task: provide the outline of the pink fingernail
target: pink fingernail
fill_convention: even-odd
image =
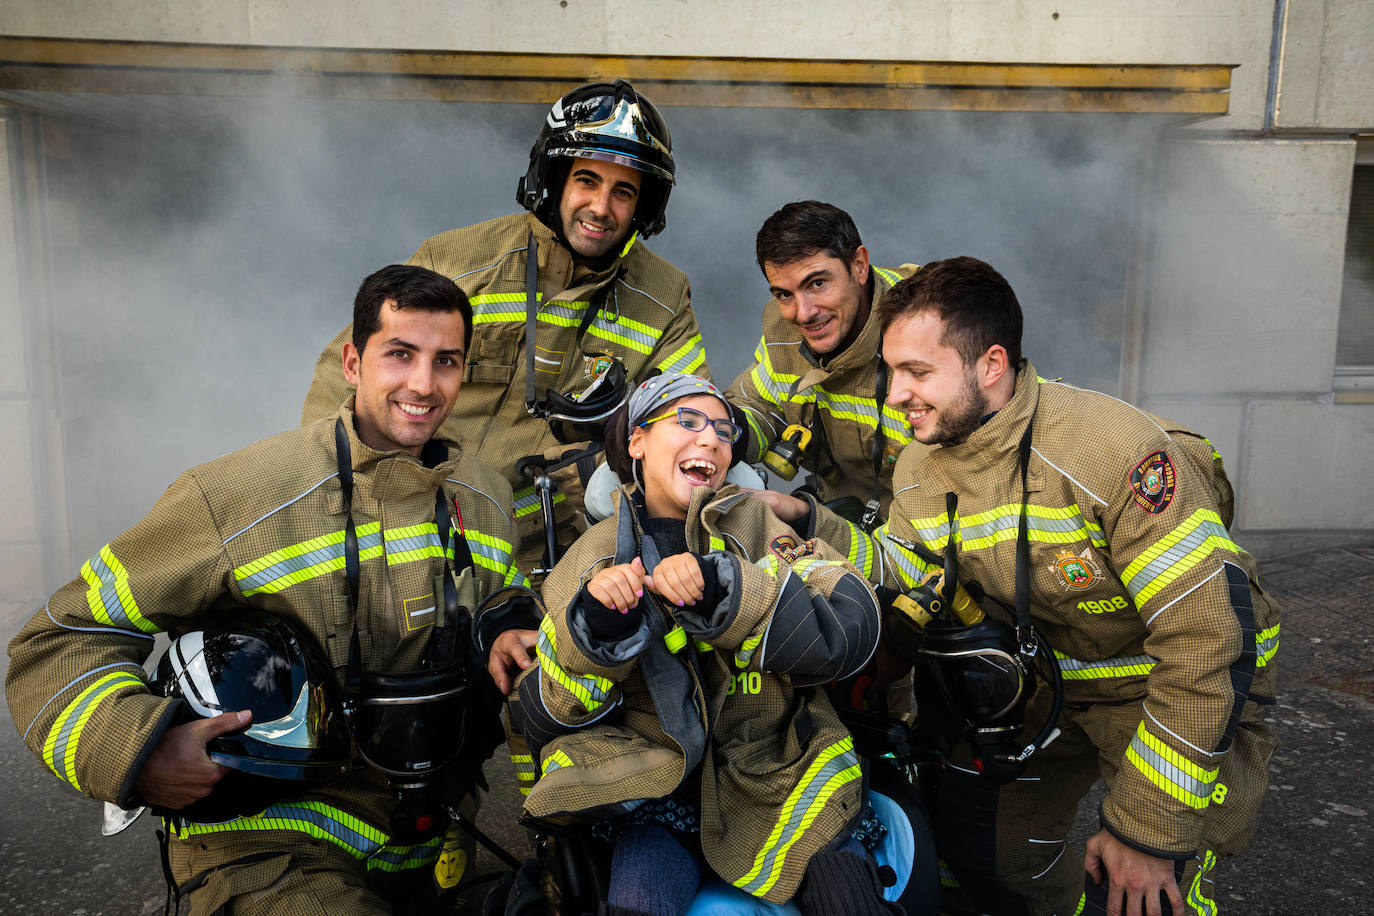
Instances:
[[[643,593],[642,589],[636,591],[637,598],[638,597],[643,597]]]

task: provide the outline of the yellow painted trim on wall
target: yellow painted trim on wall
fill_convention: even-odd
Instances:
[[[1231,65],[1141,65],[996,63],[777,59],[304,48],[13,37],[0,36],[0,90],[255,96],[276,93],[323,98],[548,103],[574,85],[624,75],[662,106],[1160,113],[1222,116],[1228,109]]]

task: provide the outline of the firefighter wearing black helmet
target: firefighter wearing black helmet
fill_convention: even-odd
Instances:
[[[445,858],[446,804],[460,799],[476,776],[462,766],[481,762],[501,739],[495,687],[486,682],[471,638],[454,638],[473,610],[481,633],[488,615],[533,615],[523,577],[510,562],[513,532],[509,484],[459,445],[433,437],[460,388],[472,314],[462,294],[448,279],[424,268],[394,264],[365,279],[354,306],[356,332],[341,358],[358,394],[327,419],[273,436],[182,473],[143,520],[105,544],[14,638],[5,689],[14,720],[41,763],[76,790],[128,809],[145,804],[168,812],[167,871],[196,914],[222,911],[392,913],[457,885],[463,863]],[[151,691],[142,666],[160,632],[179,634],[163,666],[162,693]],[[375,708],[379,698],[386,707],[418,711],[402,741]],[[350,757],[330,679],[348,695],[357,760]],[[420,770],[434,794],[421,798],[390,776]],[[454,769],[433,773],[435,754],[452,755]],[[275,684],[235,685],[234,672]],[[270,791],[268,778],[283,780],[283,792]],[[461,696],[461,716],[447,701]]]
[[[645,247],[644,240],[662,230],[675,172],[669,130],[653,104],[624,80],[580,86],[558,99],[547,113],[517,188],[517,202],[527,210],[440,234],[425,241],[409,260],[453,278],[472,299],[476,326],[463,393],[440,433],[460,441],[507,477],[514,490],[517,521],[525,548],[517,556],[523,570],[537,567],[542,550],[539,496],[517,465],[522,457],[536,455],[546,462],[573,455],[600,438],[578,420],[599,421],[625,398],[624,388],[610,398],[599,387],[584,402],[577,399],[619,361],[630,389],[654,369],[710,376],[685,274]],[[337,357],[349,332],[346,327],[322,353],[303,410],[303,423],[329,415],[349,394]],[[559,526],[568,524],[582,504],[582,484],[598,462],[591,455],[554,473],[560,491],[554,496]]]

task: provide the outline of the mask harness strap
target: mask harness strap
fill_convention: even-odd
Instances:
[[[543,417],[546,411],[536,398],[535,381],[535,342],[539,304],[538,281],[538,245],[532,230],[528,236],[526,255],[526,325],[525,329],[526,345],[526,386],[525,399],[527,411],[533,416]]]
[[[867,533],[871,533],[877,525],[880,513],[881,475],[885,450],[885,432],[883,420],[883,410],[888,390],[888,372],[880,348],[878,356],[877,383],[875,393],[875,404],[877,412],[875,433],[872,454],[874,477],[874,486],[861,520],[861,527]]]
[[[345,530],[344,545],[345,571],[349,596],[349,610],[354,619],[346,672],[346,688],[349,696],[355,696],[361,680],[361,652],[357,621],[357,610],[359,601],[360,565],[356,528],[351,510],[353,491],[353,472],[351,464],[351,449],[343,418],[339,416],[336,420],[335,429],[336,459],[345,516]]]

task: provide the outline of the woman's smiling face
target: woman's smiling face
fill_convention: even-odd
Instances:
[[[640,459],[646,509],[651,517],[669,517],[685,519],[693,490],[703,486],[715,490],[723,484],[732,456],[732,444],[720,438],[710,422],[695,432],[681,426],[675,413],[677,408],[689,408],[706,416],[710,421],[731,419],[723,402],[711,395],[695,395],[676,400],[656,410],[646,421],[667,416],[647,426],[636,426],[629,439],[628,450],[631,458]]]

